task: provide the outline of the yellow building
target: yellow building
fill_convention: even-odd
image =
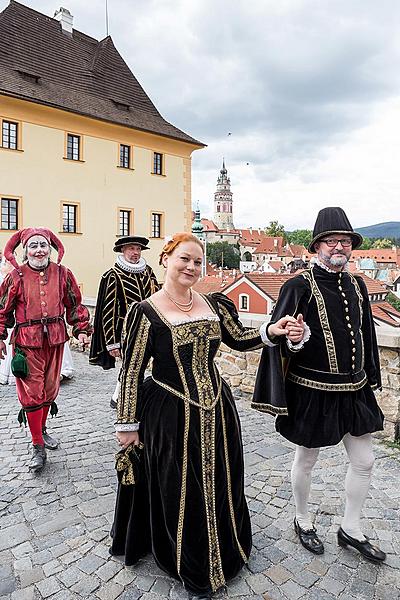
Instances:
[[[65,264],[74,271],[86,298],[95,297],[100,275],[113,264],[115,257],[112,249],[116,236],[134,234],[149,237],[151,249],[143,256],[155,268],[165,234],[191,229],[191,153],[204,145],[164,120],[118,53],[110,37],[98,41],[72,28],[72,15],[63,8],[52,19],[12,0],[0,16],[0,186],[1,208],[0,249],[15,230],[29,226],[46,226],[58,233],[66,249]]]

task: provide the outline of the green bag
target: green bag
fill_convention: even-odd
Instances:
[[[16,347],[14,356],[11,362],[11,370],[14,376],[17,378],[25,379],[27,377],[29,372],[28,367],[27,359],[25,354],[20,348]]]

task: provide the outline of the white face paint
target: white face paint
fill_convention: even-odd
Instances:
[[[36,235],[29,238],[26,247],[26,251],[28,264],[33,268],[38,269],[47,267],[49,262],[50,252],[50,246],[46,238],[40,235]]]

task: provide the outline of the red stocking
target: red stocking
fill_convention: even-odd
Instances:
[[[50,406],[44,406],[42,410],[42,431],[46,428],[46,424],[47,418],[50,408]]]
[[[27,412],[26,414],[32,438],[32,443],[35,445],[39,445],[44,446],[44,442],[42,432],[42,425],[43,409],[41,408],[32,412]]]

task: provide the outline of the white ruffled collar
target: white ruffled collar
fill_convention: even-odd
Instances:
[[[130,263],[124,259],[123,255],[118,255],[116,263],[121,269],[130,273],[139,273],[143,272],[146,268],[147,264],[144,258],[140,257],[139,261],[136,263]]]

